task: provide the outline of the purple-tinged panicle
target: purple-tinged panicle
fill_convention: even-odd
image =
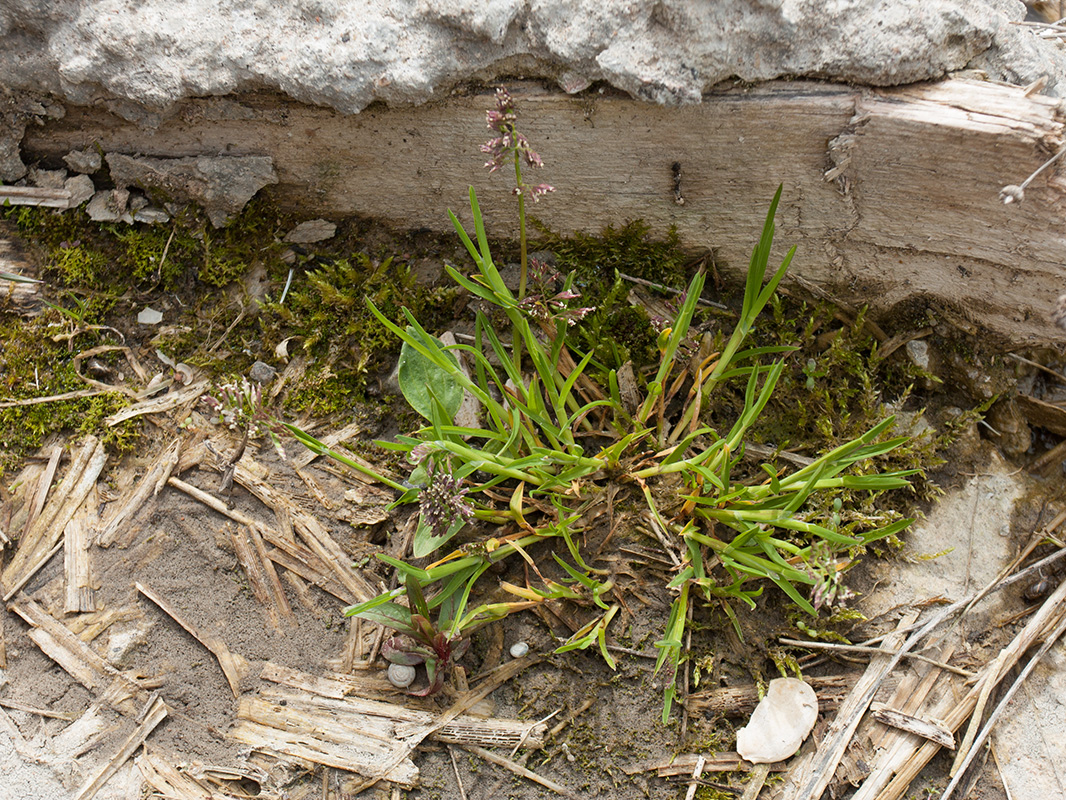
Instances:
[[[544,164],[539,154],[532,150],[526,137],[515,129],[517,117],[513,99],[504,87],[496,89],[496,108],[486,112],[487,127],[497,135],[480,147],[481,152],[491,157],[484,165],[491,171],[495,171],[505,166],[518,154],[532,167],[540,167]],[[546,184],[541,184],[536,187],[530,187],[529,191],[535,200],[541,195],[554,189]],[[516,187],[515,194],[522,195],[527,187],[521,186]]]
[[[530,271],[531,283],[530,292],[519,304],[519,308],[532,317],[544,321],[564,320],[571,326],[594,310],[590,307],[582,308],[569,308],[568,301],[582,297],[580,293],[572,289],[555,290],[563,278],[556,269],[533,257],[530,261]]]
[[[435,536],[443,536],[456,521],[468,522],[474,518],[474,509],[466,497],[469,490],[462,486],[462,481],[450,473],[447,469],[438,466],[435,459],[430,458],[427,467],[427,484],[419,493],[420,510],[424,521],[431,528]]]

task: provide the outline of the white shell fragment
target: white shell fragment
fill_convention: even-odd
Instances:
[[[163,316],[162,312],[147,306],[139,312],[137,319],[137,323],[144,325],[156,325],[162,322]]]
[[[416,670],[414,666],[395,664],[390,664],[387,673],[388,679],[392,684],[398,688],[408,688],[413,682],[416,675]]]
[[[509,652],[512,658],[518,659],[524,657],[529,651],[529,645],[525,642],[518,642],[510,647]]]
[[[814,690],[804,681],[792,678],[782,678],[771,681],[766,695],[757,706],[747,726],[737,731],[737,752],[745,759],[754,763],[772,763],[784,760],[795,754],[814,726],[818,713],[818,701]]]

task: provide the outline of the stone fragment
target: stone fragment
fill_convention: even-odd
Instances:
[[[268,383],[273,380],[277,373],[276,369],[270,365],[258,360],[252,366],[249,373],[250,379],[258,383],[263,384]]]
[[[106,190],[96,192],[85,208],[91,220],[100,222],[119,221],[132,222],[132,218],[126,211],[126,203],[128,199],[128,193],[124,190]]]
[[[165,210],[158,208],[149,206],[138,210],[132,215],[135,222],[151,224],[161,224],[170,221],[170,216]]]
[[[792,678],[779,678],[770,682],[766,696],[760,701],[746,726],[737,732],[737,752],[745,759],[754,763],[773,763],[787,759],[796,753],[814,726],[818,713],[818,699],[813,689],[804,681]]]
[[[62,158],[71,170],[78,173],[87,174],[94,173],[100,169],[102,165],[102,158],[99,152],[93,149],[80,150],[72,151]]]
[[[332,238],[336,232],[336,225],[323,219],[316,219],[300,223],[283,238],[286,243],[301,244],[314,243]]]
[[[204,156],[184,158],[144,158],[112,153],[107,155],[106,160],[116,185],[121,187],[136,186],[150,193],[154,191],[166,195],[171,199],[195,202],[202,206],[214,227],[223,227],[264,186],[278,182],[270,156]]]
[[[995,432],[991,439],[1007,457],[1014,458],[1022,456],[1030,449],[1032,441],[1032,432],[1026,419],[1019,409],[1014,398],[1004,398],[999,400],[988,410],[986,418],[988,424]]]
[[[76,176],[68,178],[63,184],[63,188],[71,192],[71,196],[68,202],[68,207],[73,208],[77,207],[88,201],[94,196],[95,188],[92,180],[88,175],[80,174]]]
[[[29,179],[34,186],[47,189],[62,189],[67,178],[67,174],[65,170],[44,170],[31,168],[29,172]]]

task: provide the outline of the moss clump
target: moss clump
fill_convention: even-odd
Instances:
[[[47,209],[20,207],[5,210],[6,217],[14,220],[23,236],[46,249],[45,273],[51,283],[74,289],[110,292],[117,295],[132,287],[160,286],[167,291],[175,291],[186,287],[194,278],[211,286],[220,287],[240,277],[255,263],[263,262],[277,274],[283,269],[279,258],[283,248],[278,234],[286,223],[279,211],[266,200],[256,198],[226,229],[214,230],[199,211],[188,209],[165,226],[94,223],[81,208],[57,213]]]
[[[559,269],[563,274],[576,271],[578,284],[587,297],[605,293],[614,284],[616,271],[675,288],[683,288],[687,279],[685,267],[687,257],[681,248],[676,230],[672,226],[663,240],[653,238],[649,224],[639,220],[630,222],[618,228],[607,226],[598,237],[580,233],[565,237],[551,232],[538,222],[533,221],[539,235],[535,247],[552,251],[555,255]]]
[[[753,440],[784,449],[799,447],[804,454],[814,456],[854,439],[888,415],[885,403],[901,406],[910,395],[911,385],[922,376],[917,368],[902,359],[887,361],[879,356],[879,344],[862,312],[850,320],[828,303],[811,304],[777,296],[771,302],[769,319],[753,333],[753,345],[794,347],[796,351],[782,355],[787,366],[766,409],[752,429]],[[883,470],[921,469],[926,472],[944,462],[936,453],[943,442],[930,434],[915,437],[870,466]],[[742,401],[736,389],[732,395],[724,393],[710,414],[716,426],[732,413],[738,413]],[[886,504],[885,498],[877,499],[860,493],[844,497],[845,505],[866,509]],[[922,476],[912,478],[912,490],[922,497],[933,497],[939,490]],[[887,432],[886,436],[900,435],[898,430]]]
[[[312,358],[312,365],[296,387],[288,395],[285,406],[293,411],[325,415],[351,410],[356,402],[364,398],[370,377],[391,366],[391,361],[399,352],[400,342],[369,312],[368,298],[391,320],[404,325],[403,308],[407,307],[426,328],[435,329],[449,322],[457,291],[452,288],[432,288],[419,284],[407,265],[388,258],[376,262],[366,253],[356,253],[348,257],[331,261],[301,275],[297,274],[284,304],[274,301],[264,304],[263,324],[268,344],[273,345],[286,338],[299,337],[303,350]]]
[[[95,434],[114,451],[125,452],[131,450],[137,438],[138,424],[131,420],[114,427],[103,426],[103,419],[130,404],[125,396],[116,392],[81,398],[28,405],[0,408],[0,475],[12,467],[25,455],[37,449],[49,434],[64,430]],[[5,344],[0,350],[0,394],[6,402],[57,395],[85,388],[85,384],[77,375],[73,361],[75,354],[66,345],[53,342],[50,337],[54,330],[49,330],[43,316],[29,322],[13,317],[0,317],[0,340]]]

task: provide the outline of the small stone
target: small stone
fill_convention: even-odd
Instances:
[[[126,212],[126,202],[128,198],[128,192],[117,190],[97,191],[85,208],[91,220],[99,222],[106,222],[121,221],[125,216],[129,221],[133,220]]]
[[[277,372],[275,368],[264,362],[257,360],[252,366],[249,373],[250,379],[258,383],[263,384],[268,383],[273,380]]]
[[[47,189],[62,189],[67,178],[66,170],[42,170],[34,168],[30,170],[29,177],[34,186]]]
[[[336,225],[323,219],[316,219],[300,223],[284,237],[284,242],[299,244],[314,243],[332,238],[336,232]]]
[[[196,202],[202,205],[214,227],[223,227],[263,186],[278,183],[277,175],[268,156],[200,156],[184,158],[160,158],[134,157],[110,152],[105,158],[112,178],[119,187],[135,186],[146,189],[158,189],[175,200]]]
[[[387,675],[389,681],[398,688],[407,688],[414,682],[416,671],[415,667],[407,665],[395,664],[391,664],[388,668]]]
[[[170,216],[165,210],[158,208],[149,206],[138,210],[132,215],[135,222],[150,224],[162,224],[170,221]]]
[[[146,307],[138,314],[137,323],[145,325],[157,325],[163,320],[163,313],[150,307]]]
[[[131,194],[129,201],[129,209],[132,213],[148,206],[149,202],[147,198],[139,194]]]
[[[511,657],[516,659],[521,658],[528,654],[529,650],[529,646],[525,641],[520,641],[511,646],[509,650]]]
[[[93,173],[99,170],[102,165],[102,158],[98,151],[87,149],[86,150],[72,151],[62,158],[72,171],[85,174]]]
[[[71,196],[68,202],[68,208],[75,208],[90,200],[94,196],[95,190],[92,180],[86,175],[82,174],[67,179],[64,183],[63,188],[70,192]]]

